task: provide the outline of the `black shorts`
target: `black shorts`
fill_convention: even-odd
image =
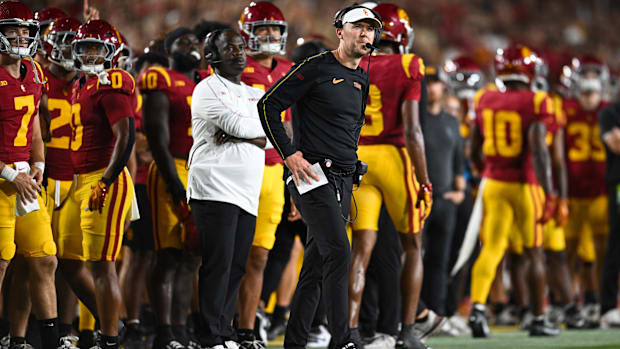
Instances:
[[[140,216],[139,220],[132,222],[130,227],[122,242],[133,251],[153,251],[154,249],[153,225],[149,199],[147,193],[147,188],[145,184],[135,184],[135,193],[138,204]]]

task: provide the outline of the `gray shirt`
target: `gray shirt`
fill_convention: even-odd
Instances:
[[[460,135],[460,126],[457,119],[444,111],[436,115],[428,113],[423,117],[422,125],[422,129],[424,137],[427,166],[429,178],[433,186],[433,192],[435,196],[439,196],[446,192],[454,190],[454,179],[456,175],[463,175],[464,171],[464,145]]]

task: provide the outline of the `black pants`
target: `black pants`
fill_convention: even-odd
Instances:
[[[273,248],[270,250],[267,264],[265,268],[263,285],[261,295],[261,299],[267,304],[271,295],[278,287],[282,274],[290,259],[291,251],[293,247],[296,236],[300,236],[302,243],[306,243],[306,226],[302,219],[294,222],[289,222],[287,218],[290,211],[290,195],[287,187],[285,190],[285,202],[281,221],[275,233],[276,239]]]
[[[391,219],[383,206],[380,214],[377,241],[372,253],[366,273],[366,279],[360,311],[360,329],[364,337],[369,337],[378,332],[394,335],[398,335],[398,326],[401,319],[401,304],[400,279],[402,264],[401,260],[402,250],[399,233],[397,232]]]
[[[602,314],[617,307],[618,285],[618,279],[620,272],[620,206],[618,202],[618,190],[615,184],[608,186],[609,214],[610,228],[608,239],[607,250],[603,266],[600,290],[601,304],[601,314]]]
[[[445,306],[447,298],[449,277],[449,264],[453,237],[455,229],[457,206],[451,201],[437,196],[433,201],[433,207],[430,215],[425,224],[423,235],[425,250],[423,261],[425,273],[421,296],[427,306],[439,315],[445,315]]]
[[[311,324],[322,293],[324,298],[329,328],[333,345],[338,348],[350,340],[350,330],[348,326],[348,284],[351,259],[351,251],[346,232],[344,219],[349,213],[352,185],[352,177],[330,176],[329,183],[300,196],[292,180],[288,185],[296,205],[300,211],[308,228],[308,237],[300,277],[294,297],[284,342],[284,348],[305,348]],[[337,190],[340,195],[340,202],[338,199]]]
[[[268,261],[264,271],[264,276],[263,285],[261,293],[261,299],[266,304],[268,303],[271,295],[277,288],[280,282],[283,273],[290,259],[291,251],[293,247],[296,236],[299,236],[302,244],[305,244],[307,239],[307,228],[302,219],[290,223],[287,218],[291,208],[290,197],[290,193],[285,186],[285,203],[280,223],[275,233],[276,239],[273,248],[269,251]],[[325,309],[322,297],[312,323],[313,327],[325,324]]]
[[[150,202],[147,193],[147,188],[145,184],[136,184],[134,188],[140,215],[140,219],[131,223],[131,233],[124,235],[124,243],[133,251],[154,251],[154,241],[152,220]]]
[[[253,240],[256,222],[256,216],[250,214],[235,205],[221,202],[197,200],[192,199],[190,203],[192,215],[198,232],[202,257],[202,264],[199,271],[199,300],[200,310],[204,323],[204,332],[200,340],[202,345],[210,347],[220,344],[225,340],[233,336],[232,321],[234,316],[238,293],[241,280],[244,275],[249,253]]]
[[[474,200],[470,186],[468,183],[463,202],[457,206],[455,230],[453,237],[448,270],[450,273],[457,260],[465,235],[471,214],[473,210]],[[447,299],[445,306],[445,316],[452,316],[457,313],[459,304],[467,286],[466,284],[470,278],[471,268],[476,258],[472,255],[467,263],[461,269],[457,274],[449,279]]]

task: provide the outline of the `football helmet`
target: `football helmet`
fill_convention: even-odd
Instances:
[[[408,14],[401,8],[393,4],[386,3],[382,3],[373,8],[380,16],[382,20],[383,30],[381,37],[381,40],[391,41],[397,44],[399,49],[399,53],[402,54],[408,53],[414,38],[413,35],[413,31]]]
[[[570,74],[570,78],[572,82],[573,92],[576,93],[587,91],[594,91],[602,93],[607,89],[610,79],[610,75],[608,67],[599,59],[592,55],[584,55],[579,57],[575,57],[571,59]]]
[[[18,1],[5,1],[0,3],[0,52],[5,53],[15,59],[20,59],[34,56],[37,49],[39,38],[39,25],[38,21],[34,19],[34,14],[30,8],[24,4]],[[11,36],[9,37],[4,34],[4,28],[7,26],[26,27],[30,30],[28,36]],[[25,42],[29,45],[25,47],[12,46],[10,40],[16,40],[20,42]]]
[[[46,42],[46,53],[49,60],[56,64],[60,65],[67,70],[72,70],[74,66],[73,56],[71,52],[71,45],[82,22],[70,17],[65,17],[56,20],[50,25]]]
[[[284,53],[288,34],[288,25],[281,11],[276,6],[269,2],[262,1],[252,2],[249,6],[245,8],[238,22],[240,31],[246,42],[250,51],[271,54]],[[254,34],[255,28],[260,26],[275,25],[280,26],[280,38],[279,42],[272,42],[268,34],[265,41],[261,41],[259,37]]]
[[[539,60],[534,51],[523,45],[517,44],[501,49],[501,48],[497,50],[494,60],[494,66],[496,78],[502,82],[515,81],[525,83],[529,85],[533,83],[536,75],[536,71]]]
[[[49,55],[49,52],[51,49],[50,45],[47,40],[47,36],[49,35],[49,28],[52,23],[56,20],[62,18],[69,17],[62,9],[56,8],[51,7],[40,10],[35,13],[34,17],[39,23],[40,27],[40,31],[39,50],[41,50],[45,53]]]
[[[129,44],[125,37],[120,33],[119,34],[121,39],[121,43],[119,47],[115,53],[116,63],[117,67],[127,71],[130,71],[132,67],[132,57],[133,53]]]
[[[79,27],[72,44],[72,51],[75,68],[86,73],[97,74],[111,68],[115,67],[118,59],[117,53],[121,48],[122,37],[116,28],[104,20],[90,20]]]
[[[454,58],[446,60],[440,72],[440,78],[449,88],[453,90],[458,99],[472,99],[478,89],[482,88],[484,84],[484,75],[480,66],[469,56],[462,55]]]

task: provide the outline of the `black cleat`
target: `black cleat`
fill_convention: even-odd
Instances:
[[[267,337],[269,341],[273,340],[277,337],[285,333],[286,329],[287,322],[286,319],[282,318],[273,318],[269,327],[267,330]]]
[[[409,325],[403,325],[402,329],[396,341],[395,348],[398,349],[432,349],[426,345],[417,337],[415,328],[413,324]]]
[[[543,319],[544,320],[533,320],[530,326],[529,333],[530,336],[556,336],[560,334],[560,329],[554,326],[554,325]]]
[[[488,338],[490,335],[490,330],[488,325],[488,321],[485,314],[483,310],[479,309],[474,306],[469,317],[469,326],[472,332],[472,336],[475,338]]]

